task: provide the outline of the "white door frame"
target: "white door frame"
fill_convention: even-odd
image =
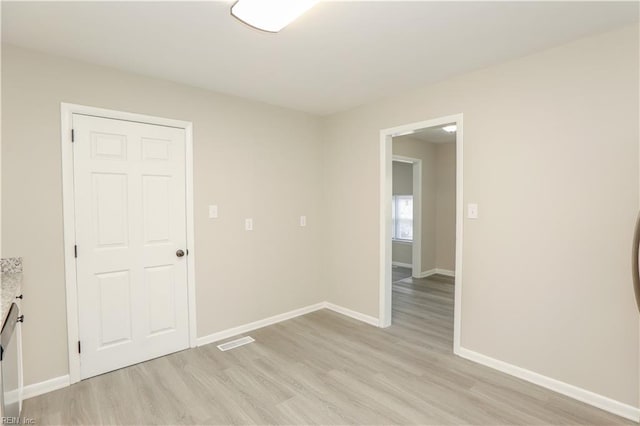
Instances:
[[[460,347],[461,323],[462,278],[463,228],[463,114],[457,114],[380,130],[380,224],[380,239],[379,244],[380,248],[379,269],[380,278],[379,289],[379,319],[380,327],[387,327],[391,325],[392,313],[392,275],[391,230],[392,222],[391,213],[392,191],[392,138],[405,135],[412,134],[422,129],[456,122],[457,127],[456,138],[456,247],[454,317],[454,353],[458,354]]]
[[[191,122],[170,119],[67,103],[61,103],[61,137],[63,204],[64,246],[68,348],[69,372],[70,383],[75,383],[81,380],[80,369],[80,356],[78,352],[79,330],[77,279],[74,247],[76,243],[75,232],[74,185],[74,168],[72,142],[72,114],[78,114],[179,128],[185,130],[186,186],[187,262],[187,277],[189,320],[189,347],[196,347],[197,336],[196,331],[195,267],[194,230],[193,156],[193,135]]]
[[[413,205],[413,230],[412,253],[412,277],[419,278],[422,270],[421,265],[422,231],[421,232],[422,224],[422,161],[421,159],[398,155],[393,155],[391,160],[412,164],[412,183]]]

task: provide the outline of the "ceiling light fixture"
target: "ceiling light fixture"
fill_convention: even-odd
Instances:
[[[457,131],[457,125],[449,125],[442,127],[442,131],[443,130],[449,133],[452,133]]]
[[[278,32],[314,6],[320,0],[237,0],[231,8],[231,14],[238,19],[248,25],[263,31],[272,32]]]

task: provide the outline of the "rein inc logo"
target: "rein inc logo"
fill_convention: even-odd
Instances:
[[[2,417],[0,418],[2,426],[3,425],[35,425],[36,423],[35,419],[34,418],[26,417]]]

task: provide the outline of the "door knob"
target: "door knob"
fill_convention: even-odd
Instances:
[[[185,253],[182,249],[178,249],[176,252],[176,256],[178,257],[182,257],[186,254]]]

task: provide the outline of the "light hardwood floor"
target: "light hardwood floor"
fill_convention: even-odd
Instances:
[[[534,385],[454,356],[452,352],[453,284],[450,278],[435,276],[426,279],[405,278],[393,284],[393,325],[387,329],[379,329],[326,310],[316,312],[249,333],[257,342],[222,353],[213,344],[184,351],[86,380],[67,388],[25,401],[23,416],[36,418],[37,424],[398,424],[476,424],[480,425],[535,424],[633,424],[610,414]]]
[[[394,283],[403,279],[408,278],[412,276],[412,270],[408,268],[404,267],[393,266],[392,269],[392,282]]]

